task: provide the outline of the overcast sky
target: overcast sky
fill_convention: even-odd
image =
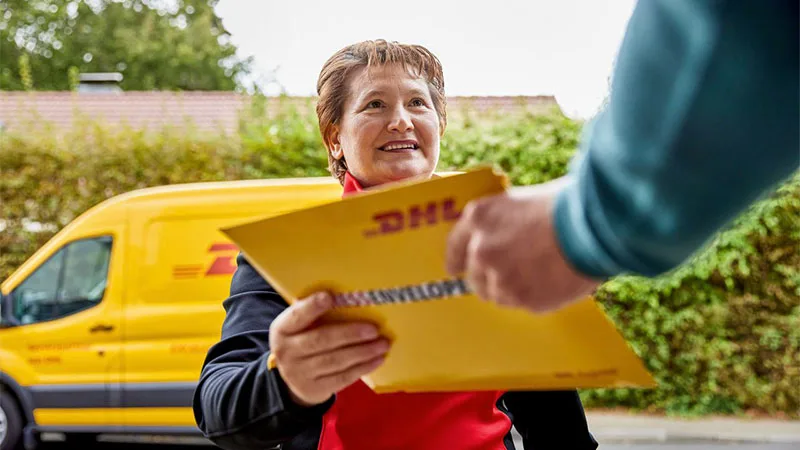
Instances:
[[[325,60],[342,47],[361,40],[381,38],[424,45],[439,57],[443,65],[447,95],[554,95],[567,114],[577,117],[587,117],[594,113],[606,94],[610,69],[636,1],[630,0],[496,0],[477,2],[445,0],[407,0],[392,2],[364,0],[313,1],[307,0],[220,0],[217,11],[243,56],[254,56],[258,73],[267,78],[272,72],[289,95],[314,95],[317,76]]]

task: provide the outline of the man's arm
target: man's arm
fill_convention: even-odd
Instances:
[[[581,153],[569,177],[574,181],[559,195],[553,217],[559,242],[567,260],[582,273],[599,279],[627,272],[652,276],[673,269],[700,248],[713,234],[800,166],[799,66],[798,5],[797,0],[743,1],[648,0],[639,2],[633,14],[617,61],[609,105],[586,130]]]

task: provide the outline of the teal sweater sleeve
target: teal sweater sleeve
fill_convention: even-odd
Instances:
[[[559,242],[567,259],[582,273],[600,279],[625,273],[653,276],[673,269],[702,247],[717,231],[800,167],[800,104],[798,0],[743,1],[739,0],[642,0],[635,8],[618,56],[607,107],[585,128],[580,151],[570,167],[571,182],[556,200],[554,223]]]

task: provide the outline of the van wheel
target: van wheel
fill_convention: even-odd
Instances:
[[[21,439],[23,428],[23,418],[14,398],[5,392],[0,392],[0,450],[17,450],[22,448]]]

